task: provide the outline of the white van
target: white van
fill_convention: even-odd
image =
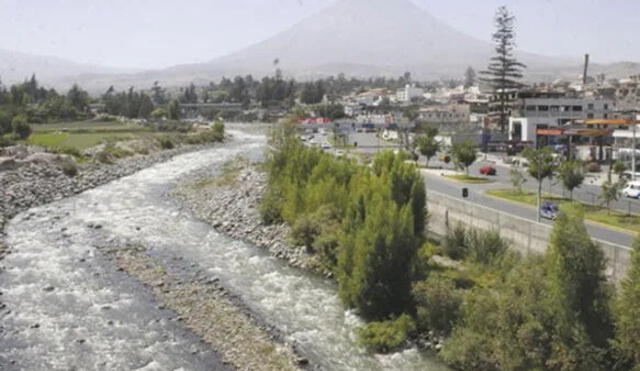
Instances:
[[[622,191],[622,195],[626,197],[632,198],[636,198],[636,199],[640,198],[640,181],[631,181],[633,182],[628,182],[624,189]]]

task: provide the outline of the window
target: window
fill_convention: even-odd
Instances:
[[[606,112],[604,115],[604,119],[608,119],[608,115]]]
[[[606,102],[604,105],[604,110],[608,110],[608,105]]]
[[[571,110],[571,106],[563,106],[562,109],[563,112],[570,112]]]
[[[560,108],[559,106],[550,106],[550,111],[555,112],[559,112]]]
[[[573,106],[572,109],[574,112],[581,112],[583,111],[583,107],[581,106]]]
[[[589,103],[588,106],[588,110],[592,110],[594,109],[594,105],[593,103]]]
[[[588,113],[587,116],[588,119],[592,119],[594,118],[594,114],[592,113]]]
[[[530,106],[526,106],[526,111],[536,111],[536,106],[534,105],[528,105]]]
[[[538,105],[538,110],[542,112],[543,112],[549,111],[549,106],[544,105],[540,105],[539,107]]]

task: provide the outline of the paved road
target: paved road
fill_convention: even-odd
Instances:
[[[427,193],[431,190],[456,197],[461,197],[462,188],[469,188],[469,196],[468,201],[480,204],[480,205],[535,221],[537,217],[535,208],[497,199],[492,197],[485,196],[484,193],[487,189],[496,188],[495,184],[472,185],[459,183],[448,180],[436,174],[426,174]],[[630,246],[634,238],[633,234],[614,230],[589,223],[587,223],[587,228],[591,236],[598,239],[626,246]],[[545,219],[543,223],[551,225],[554,223]]]

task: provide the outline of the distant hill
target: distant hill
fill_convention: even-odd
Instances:
[[[114,74],[87,66],[78,65],[70,66],[68,61],[35,59],[24,64],[13,62],[15,76],[26,76],[42,65],[43,72],[38,72],[38,77],[51,78],[55,84],[68,84],[74,80],[95,91],[105,90],[110,84],[120,88],[135,86],[142,88],[149,87],[156,79],[166,86],[184,85],[191,82],[200,83],[241,74],[252,74],[257,77],[273,73],[276,67],[281,68],[286,75],[301,78],[310,78],[342,73],[360,77],[381,76],[398,76],[408,70],[418,79],[462,78],[465,68],[470,65],[479,70],[485,68],[493,52],[493,45],[461,33],[432,16],[408,0],[337,0],[334,4],[295,25],[289,29],[265,40],[226,56],[203,63],[179,65],[165,69],[126,74]],[[559,77],[574,78],[582,73],[581,55],[573,59],[549,57],[519,51],[518,58],[528,66],[526,77],[531,80],[553,80]],[[640,73],[640,65],[633,63],[620,63],[609,65],[593,65],[591,73],[607,73],[609,77],[623,77],[633,73]],[[0,77],[5,64],[0,53]]]
[[[0,81],[4,84],[11,84],[21,82],[31,77],[35,73],[38,79],[52,85],[56,85],[66,81],[67,83],[75,78],[85,74],[111,74],[124,72],[122,70],[77,63],[56,57],[44,56],[40,56],[17,52],[0,49]]]

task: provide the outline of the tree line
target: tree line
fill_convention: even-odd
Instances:
[[[547,252],[542,255],[522,256],[512,250],[496,231],[481,232],[453,225],[440,245],[427,242],[425,186],[420,175],[402,154],[380,153],[369,166],[362,166],[349,159],[336,158],[317,149],[306,147],[297,139],[294,127],[284,126],[274,132],[265,167],[268,174],[268,186],[261,205],[261,214],[265,223],[285,222],[291,226],[291,239],[318,256],[323,266],[334,274],[342,301],[370,322],[357,332],[360,340],[371,351],[388,352],[407,345],[407,340],[441,336],[445,338],[440,357],[456,369],[509,370],[638,370],[640,365],[640,239],[635,242],[628,276],[618,289],[606,279],[606,257],[599,245],[590,239],[583,220],[583,211],[578,208],[564,211],[555,223]],[[442,265],[442,256],[459,263]]]

